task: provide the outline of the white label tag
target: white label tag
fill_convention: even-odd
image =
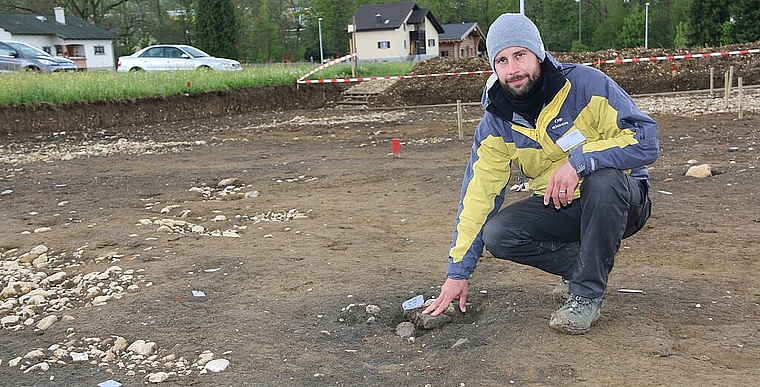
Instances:
[[[586,139],[580,131],[577,128],[572,131],[567,133],[556,142],[564,152],[566,152],[578,145],[584,142]]]
[[[423,305],[424,303],[424,298],[422,295],[418,295],[418,296],[411,298],[402,303],[402,308],[405,310],[410,310],[415,309]]]

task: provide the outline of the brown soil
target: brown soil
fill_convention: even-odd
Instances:
[[[141,364],[133,377],[116,363],[55,361],[51,344],[73,345],[114,336],[156,342],[159,358],[169,355],[195,360],[206,349],[232,363],[223,373],[172,374],[161,386],[362,386],[727,385],[760,385],[760,286],[758,261],[760,220],[757,210],[759,116],[753,115],[660,116],[662,155],[651,169],[655,211],[645,230],[626,240],[617,257],[600,323],[584,336],[566,336],[547,328],[548,317],[556,307],[549,295],[557,278],[535,270],[484,256],[471,283],[468,313],[454,315],[453,322],[433,331],[418,330],[414,342],[396,336],[395,326],[404,320],[400,303],[417,294],[433,298],[442,282],[462,175],[471,144],[469,138],[458,139],[456,115],[452,108],[407,108],[385,111],[310,108],[331,105],[339,96],[339,87],[310,86],[294,89],[191,96],[103,105],[67,107],[5,108],[1,147],[43,153],[68,144],[111,144],[120,141],[185,141],[195,144],[172,152],[117,153],[69,159],[3,165],[0,189],[13,191],[0,197],[0,253],[46,245],[57,259],[47,273],[63,270],[70,276],[103,271],[113,265],[142,274],[138,290],[96,307],[77,304],[64,311],[75,320],[57,322],[41,334],[32,328],[0,330],[0,378],[6,386],[93,386],[112,378],[130,387],[145,384],[149,373],[177,370]],[[397,90],[433,91],[423,97],[409,95],[389,101],[414,99],[414,104],[449,102],[463,90],[483,87],[475,78],[455,77],[396,83]],[[155,231],[157,226],[139,225],[139,219],[190,219],[210,229],[236,229],[239,238]],[[193,187],[214,187],[224,178],[239,178],[237,185],[260,192],[258,197],[225,201],[216,187],[208,197],[188,190]],[[28,372],[7,362],[38,348],[45,352],[51,369]],[[652,89],[630,89],[634,93],[661,91],[671,76],[635,75],[630,87],[648,82]],[[702,179],[683,176],[691,160],[712,165],[714,176]],[[254,216],[294,210],[307,216],[285,221],[255,221]],[[465,132],[470,134],[482,111],[476,107],[465,107]],[[391,138],[403,138],[401,158],[391,156]],[[380,306],[372,323],[365,304]],[[620,293],[621,288],[644,290],[642,294]],[[743,70],[758,68],[755,56]],[[192,290],[202,290],[207,297],[193,297]],[[47,226],[48,232],[21,233]],[[705,79],[695,78],[690,84],[706,85]],[[227,221],[211,221],[216,215],[226,215]],[[180,218],[181,210],[191,210],[189,218]],[[468,343],[451,348],[462,337]],[[526,194],[510,193],[508,201]]]

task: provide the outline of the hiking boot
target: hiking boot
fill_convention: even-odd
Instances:
[[[570,280],[561,279],[555,287],[552,292],[552,299],[559,304],[563,304],[570,297],[569,286]]]
[[[600,311],[602,303],[602,296],[595,298],[588,298],[571,294],[567,301],[556,311],[551,316],[549,326],[554,329],[570,334],[584,334],[600,319],[601,315]]]

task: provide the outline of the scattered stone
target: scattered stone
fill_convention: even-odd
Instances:
[[[411,322],[405,321],[398,324],[396,328],[396,334],[402,338],[406,339],[414,336],[415,330],[415,325]]]
[[[704,178],[712,176],[711,167],[707,164],[700,164],[702,165],[693,166],[688,169],[685,175],[688,176],[698,178]]]
[[[437,316],[433,316],[430,314],[424,314],[419,311],[409,312],[405,313],[410,320],[419,328],[422,328],[428,330],[439,328],[448,323],[452,321],[452,317],[444,313]]]
[[[114,341],[114,343],[111,349],[116,352],[123,352],[126,348],[127,350],[127,345],[128,343],[125,338],[118,336]]]
[[[55,315],[50,315],[40,320],[36,325],[37,329],[44,331],[48,328],[54,323],[58,321],[58,317]]]
[[[229,366],[230,362],[226,359],[214,359],[205,364],[204,369],[204,370],[212,372],[219,372],[223,371]]]
[[[236,186],[240,183],[240,179],[235,177],[236,178],[227,178],[220,180],[217,184],[217,188],[224,188],[230,186]]]
[[[365,311],[367,314],[374,315],[378,314],[381,310],[379,306],[371,304],[366,306]]]
[[[43,351],[39,349],[36,349],[29,352],[25,355],[23,357],[24,359],[29,360],[33,360],[46,357]]]
[[[456,311],[454,304],[455,303],[450,303],[444,311],[443,313],[453,315]],[[436,300],[435,298],[431,298],[431,299],[426,300],[421,309],[425,309],[431,305]]]
[[[169,373],[163,371],[161,372],[154,373],[149,375],[148,380],[151,383],[160,383],[165,381],[170,377]]]
[[[0,325],[1,323],[3,327],[9,326],[13,326],[18,324],[21,318],[20,316],[14,315],[9,315],[11,316],[6,316],[0,319]]]
[[[148,356],[152,354],[155,348],[156,342],[147,342],[143,340],[137,340],[131,344],[126,350],[139,355]]]
[[[36,371],[42,371],[44,372],[49,370],[50,366],[47,362],[43,362],[32,365],[23,372],[25,374]]]
[[[465,338],[461,338],[450,348],[454,349],[461,348],[465,348],[469,347],[469,340]]]
[[[199,356],[199,361],[198,359],[197,363],[199,366],[203,366],[210,361],[214,359],[214,354],[209,351],[205,351]]]

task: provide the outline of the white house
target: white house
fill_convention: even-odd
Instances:
[[[430,10],[421,8],[415,2],[404,3],[369,5],[364,5],[359,8],[350,22],[348,29],[352,35],[358,62],[368,61],[373,62],[394,62],[413,60],[424,60],[439,56],[438,36],[445,31]]]
[[[116,67],[113,50],[113,41],[120,37],[116,34],[87,22],[77,17],[65,15],[63,7],[55,7],[53,15],[43,15],[15,13],[0,13],[0,40],[8,40],[24,42],[36,46],[53,55],[66,57],[76,62],[79,68],[90,70],[112,70]]]

